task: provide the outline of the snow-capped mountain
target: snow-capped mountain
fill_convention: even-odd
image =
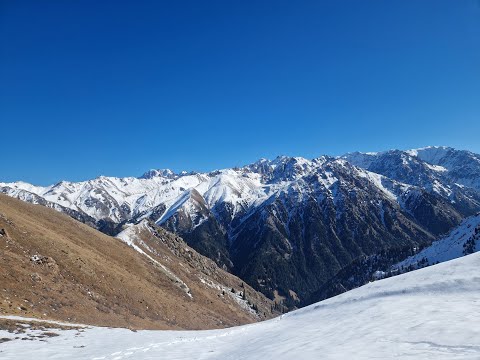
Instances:
[[[262,159],[247,166],[204,173],[175,173],[169,170],[150,170],[140,177],[119,178],[103,176],[92,180],[76,183],[64,181],[48,187],[39,187],[24,183],[0,183],[0,191],[23,200],[52,207],[111,234],[116,234],[120,224],[148,219],[180,235],[193,247],[235,273],[266,294],[293,301],[302,300],[359,256],[377,253],[381,249],[428,244],[458,224],[463,218],[480,210],[480,190],[478,183],[480,164],[478,155],[448,148],[426,148],[416,150],[361,154],[348,154],[340,158],[324,156],[311,160],[298,157],[279,157],[273,160]]]
[[[355,165],[404,183],[415,185],[448,199],[458,211],[465,215],[472,215],[480,206],[480,155],[467,151],[444,147],[426,147],[424,148],[404,151],[394,150],[376,153],[354,153],[348,154],[342,157]]]
[[[480,155],[467,151],[461,151],[448,147],[428,147],[409,151],[412,155],[416,156],[420,159],[440,169],[447,169],[444,172],[446,176],[452,182],[460,185],[478,190],[480,190]]]

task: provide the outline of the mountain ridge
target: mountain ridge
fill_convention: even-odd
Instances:
[[[336,273],[360,256],[373,254],[380,249],[428,244],[460,223],[462,219],[480,210],[480,184],[474,180],[480,176],[480,155],[447,147],[427,147],[408,151],[396,150],[374,153],[352,153],[337,157],[321,156],[311,160],[300,157],[279,156],[273,160],[262,159],[239,168],[231,168],[204,173],[193,172],[176,174],[167,169],[151,170],[137,178],[102,177],[79,183],[61,182],[48,187],[37,187],[24,183],[0,183],[0,191],[14,197],[54,208],[113,235],[119,232],[123,224],[139,222],[146,219],[180,235],[193,247],[225,268],[245,279],[248,283],[272,298],[276,291],[288,298],[290,290],[305,298]],[[436,163],[427,163],[422,157]]]
[[[0,194],[0,271],[2,282],[0,300],[0,314],[15,315],[104,326],[127,327],[134,329],[184,329],[217,328],[253,322],[273,316],[271,307],[273,303],[234,276],[222,270],[211,260],[199,254],[176,235],[150,224],[131,225],[120,234],[121,239],[112,238],[61,213],[38,205],[34,205]]]

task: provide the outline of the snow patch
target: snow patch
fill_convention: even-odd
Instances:
[[[193,297],[188,286],[177,276],[170,270],[165,266],[144,251],[141,247],[136,244],[143,242],[140,236],[142,231],[147,231],[150,233],[152,233],[147,221],[145,220],[136,225],[130,224],[126,225],[127,227],[120,233],[115,237],[130,246],[138,252],[146,257],[162,269],[162,270],[168,277],[174,281],[177,286],[184,290],[187,295],[191,298]]]

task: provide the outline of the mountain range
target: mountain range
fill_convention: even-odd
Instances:
[[[425,247],[480,210],[480,155],[447,147],[428,147],[408,151],[396,150],[374,153],[350,153],[340,157],[323,156],[310,160],[299,157],[278,157],[273,160],[262,159],[246,166],[203,173],[175,173],[170,170],[151,170],[139,177],[116,178],[103,176],[84,182],[62,182],[46,187],[35,186],[24,182],[0,183],[0,192],[25,201],[53,208],[110,235],[117,235],[127,227],[147,221],[179,235],[192,247],[267,296],[290,306],[298,306],[311,302],[312,296],[342,271],[364,257],[387,252],[406,255],[414,249]]]

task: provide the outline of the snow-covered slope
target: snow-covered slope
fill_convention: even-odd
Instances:
[[[456,228],[449,234],[416,254],[395,265],[393,269],[414,269],[454,259],[476,252],[480,249],[480,213],[466,219]]]
[[[375,153],[362,153],[358,152],[347,154],[342,157],[355,165],[373,172],[381,174],[395,180],[412,185],[418,186],[430,192],[448,199],[465,215],[470,215],[480,207],[480,155],[464,150],[458,150],[448,147],[431,147],[403,151],[399,150],[392,150]]]
[[[273,160],[262,159],[252,164],[239,168],[226,169],[205,173],[175,173],[168,169],[151,170],[139,177],[118,178],[101,176],[92,180],[80,182],[63,181],[47,187],[36,186],[21,181],[13,183],[0,183],[0,192],[34,203],[39,203],[62,210],[69,209],[96,220],[107,220],[117,224],[134,219],[149,217],[160,224],[165,222],[181,209],[196,218],[203,206],[215,216],[221,215],[221,222],[228,227],[234,218],[241,222],[241,218],[301,180],[318,174],[317,181],[328,189],[339,180],[327,167],[346,160],[364,170],[351,175],[366,178],[392,199],[398,197],[385,187],[385,182],[395,182],[422,188],[455,202],[464,200],[472,202],[468,206],[480,206],[480,172],[480,155],[445,147],[429,147],[407,151],[394,150],[377,153],[350,153],[340,159],[324,156],[311,160],[298,157],[278,157]],[[192,206],[192,190],[197,195]],[[202,216],[198,221],[204,221]]]
[[[451,181],[460,185],[480,190],[480,155],[464,150],[458,150],[448,147],[435,147],[428,147],[409,151],[420,159],[441,169],[446,169],[446,172]]]
[[[190,215],[201,212],[201,206],[193,206],[191,200],[193,190],[197,196],[196,202],[200,203],[215,214],[227,204],[230,220],[257,207],[310,175],[319,175],[317,181],[328,189],[339,180],[329,171],[324,166],[335,162],[341,165],[344,160],[324,157],[312,160],[300,158],[279,157],[272,161],[263,159],[242,168],[220,170],[208,173],[175,174],[170,170],[151,170],[138,178],[133,177],[121,178],[102,176],[92,180],[77,183],[64,181],[47,187],[35,186],[24,182],[0,183],[0,192],[37,204],[40,198],[47,202],[84,213],[97,220],[106,219],[118,223],[135,218],[144,218],[152,215],[153,209],[162,209],[155,221],[161,225],[182,208]],[[385,182],[393,183],[382,176],[363,170],[356,169],[357,175],[367,179],[389,197],[395,200],[396,196],[383,186]]]
[[[34,341],[11,340],[0,345],[1,358],[6,360],[15,359],[158,359],[289,359],[293,358],[306,359],[480,359],[480,279],[478,272],[480,257],[477,253],[462,258],[373,283],[275,319],[252,325],[212,331],[142,331],[134,332],[122,329],[92,328],[77,330],[48,330],[61,335],[44,339],[31,337]],[[0,329],[0,337],[13,338],[17,336]],[[29,335],[40,335],[42,331],[28,330]]]
[[[126,178],[102,177],[80,183],[62,182],[46,187],[38,187],[23,182],[9,183],[0,183],[0,187],[4,193],[31,202],[36,202],[32,195],[36,195],[49,202],[58,204],[64,207],[83,212],[88,215],[98,220],[106,218],[117,223],[127,220],[141,214],[146,214],[154,208],[162,204],[165,208],[158,220],[166,221],[165,214],[172,214],[181,207],[189,192],[195,189],[200,195],[204,197],[209,207],[213,208],[218,202],[228,202],[234,204],[234,211],[249,205],[258,199],[266,196],[265,192],[257,174],[244,170],[225,170],[202,174],[174,174],[170,171],[150,171],[139,178],[130,177]]]
[[[278,157],[273,160],[262,159],[244,167],[219,170],[207,173],[175,173],[169,170],[152,170],[137,178],[102,177],[78,183],[63,182],[47,187],[39,187],[24,183],[0,183],[0,191],[11,196],[57,209],[110,235],[116,235],[124,223],[136,223],[148,219],[181,236],[196,250],[214,260],[219,265],[234,272],[258,290],[272,297],[275,291],[288,295],[292,290],[301,301],[355,259],[364,255],[374,255],[381,249],[427,244],[457,225],[463,218],[480,210],[480,191],[466,185],[468,179],[455,181],[451,175],[456,171],[459,175],[463,159],[468,160],[470,179],[475,179],[477,155],[447,150],[446,154],[425,157],[422,149],[414,151],[391,151],[383,153],[353,154],[340,158],[325,156],[310,160],[299,157]]]

